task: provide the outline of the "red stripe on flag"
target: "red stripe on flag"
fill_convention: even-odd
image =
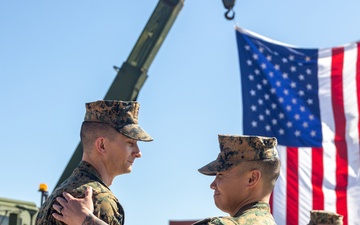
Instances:
[[[314,211],[315,210],[323,210],[324,208],[324,194],[322,188],[324,176],[323,152],[323,148],[312,148],[312,178],[311,176],[312,182],[312,193],[313,197],[312,202]]]
[[[344,215],[344,225],[347,225],[347,196],[348,174],[348,158],[346,142],[346,122],[344,105],[343,92],[343,80],[342,78],[344,54],[344,48],[336,48],[332,50],[332,58],[331,79],[332,99],[332,103],[334,115],[335,129],[335,134],[334,141],[336,149],[336,185],[335,190],[337,198],[336,206],[337,210],[337,213]]]
[[[287,150],[287,171],[286,175],[287,177],[286,200],[287,201],[286,206],[287,204],[286,213],[286,224],[289,225],[298,225],[299,223],[299,182],[298,184],[299,179],[299,175],[298,169],[299,164],[298,161],[298,149],[296,148],[288,147]]]

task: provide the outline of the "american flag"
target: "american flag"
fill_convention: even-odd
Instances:
[[[236,27],[236,31],[241,75],[243,111],[243,133],[249,135],[275,136],[278,140],[278,150],[282,164],[281,173],[271,197],[271,209],[277,224],[296,225],[308,224],[311,210],[325,210],[338,213],[344,216],[344,225],[360,225],[360,122],[359,118],[360,106],[360,42],[351,43],[340,47],[320,49],[311,49],[299,48],[278,42],[244,29]]]

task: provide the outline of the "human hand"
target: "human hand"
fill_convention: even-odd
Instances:
[[[70,225],[82,225],[85,218],[93,213],[94,207],[92,199],[92,187],[87,187],[84,198],[75,198],[68,193],[64,192],[62,197],[57,197],[56,199],[59,204],[53,204],[53,208],[59,213],[52,213],[53,217],[58,220]]]

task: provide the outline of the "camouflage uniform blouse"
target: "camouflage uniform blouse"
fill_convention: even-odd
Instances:
[[[276,224],[272,215],[270,212],[270,208],[269,204],[262,202],[257,202],[246,205],[242,208],[232,217],[218,217],[208,218],[197,222],[192,225],[235,225],[239,224],[244,225],[276,225]]]
[[[83,198],[87,186],[91,186],[93,190],[94,214],[96,216],[110,225],[120,225],[124,224],[124,212],[123,208],[116,197],[115,197],[106,184],[102,182],[100,175],[92,165],[84,161],[82,161],[74,171],[71,176],[67,179],[57,188],[53,192],[47,199],[41,207],[36,219],[36,225],[65,224],[56,220],[51,214],[56,211],[52,207],[52,206],[58,196],[62,196],[62,193],[65,191],[78,198]]]

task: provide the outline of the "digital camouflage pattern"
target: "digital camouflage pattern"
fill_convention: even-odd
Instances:
[[[104,100],[86,103],[86,112],[85,116],[84,121],[98,122],[107,123],[124,135],[133,139],[141,141],[151,141],[153,140],[151,136],[141,128],[138,124],[139,103],[134,101],[126,101]]]
[[[56,203],[56,197],[61,196],[64,191],[69,193],[75,197],[84,199],[86,187],[91,186],[93,191],[94,215],[107,223],[111,225],[120,225],[124,224],[124,210],[118,200],[111,191],[106,184],[102,183],[101,177],[97,170],[90,164],[82,160],[70,177],[67,179],[57,188],[53,192],[47,199],[41,207],[36,219],[36,225],[63,224],[65,224],[56,220],[51,214],[57,211],[52,208],[52,204]]]
[[[313,210],[311,211],[310,212],[310,220],[309,225],[316,225],[320,224],[333,225],[342,225],[343,223],[343,216],[339,214],[327,211],[321,210]]]
[[[207,175],[216,175],[217,172],[222,172],[230,169],[237,165],[241,162],[248,161],[255,161],[270,160],[278,158],[278,153],[276,149],[277,141],[275,137],[248,136],[226,135],[218,135],[219,142],[220,146],[220,152],[216,160],[213,161],[203,167],[199,169],[199,172]]]
[[[233,217],[216,217],[204,219],[197,222],[192,225],[251,225],[276,225],[274,218],[270,212],[270,207],[268,203],[262,202],[256,202],[245,206],[238,211]]]

